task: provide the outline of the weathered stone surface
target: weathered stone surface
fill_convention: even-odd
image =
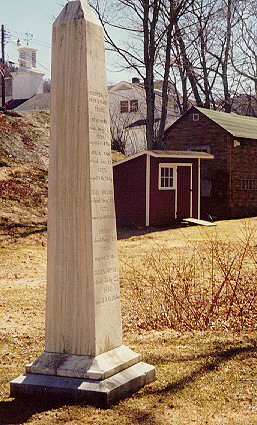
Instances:
[[[123,344],[122,346],[97,356],[83,356],[45,352],[36,360],[31,364],[26,367],[26,372],[31,373],[81,378],[97,380],[102,380],[107,378],[139,362],[140,358],[140,355],[135,353]]]
[[[51,111],[51,128],[49,186],[49,217],[47,303],[46,314],[46,352],[54,352],[94,356],[122,345],[116,228],[113,192],[111,150],[111,143],[104,49],[103,28],[85,0],[68,2],[53,25]]]
[[[72,403],[86,402],[100,407],[107,408],[113,404],[137,391],[145,385],[151,383],[155,378],[155,367],[140,362],[135,365],[103,381],[86,380],[67,377],[62,377],[33,374],[25,374],[11,381],[11,397],[28,397],[39,398],[42,400],[55,400]]]

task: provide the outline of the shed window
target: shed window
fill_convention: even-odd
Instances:
[[[243,190],[257,190],[257,179],[242,179],[244,178],[240,179],[240,189]]]
[[[120,101],[120,111],[121,113],[125,113],[129,111],[128,102],[127,100],[122,100],[124,101]]]
[[[166,166],[164,166],[160,165],[159,176],[159,189],[169,189],[174,188],[174,168],[171,166],[164,165]]]
[[[193,121],[199,121],[199,114],[193,114]]]

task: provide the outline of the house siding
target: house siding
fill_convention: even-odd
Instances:
[[[187,152],[185,156],[177,157],[171,155],[159,156],[155,156],[142,153],[142,155],[120,162],[113,166],[114,192],[117,225],[120,227],[128,227],[135,226],[142,227],[146,226],[161,227],[168,227],[173,225],[177,220],[191,216],[198,219],[198,184],[199,162],[199,158],[188,158]],[[178,203],[180,206],[180,213],[178,218],[176,215],[176,189],[159,190],[159,164],[170,164],[180,169],[181,182],[180,185],[180,192],[177,191]],[[192,214],[190,214],[189,201],[190,197],[192,200]],[[149,209],[147,209],[146,201],[149,201]],[[186,169],[186,178],[184,178],[184,173]],[[192,176],[192,182],[190,182]]]
[[[240,139],[240,146],[234,146],[234,140],[231,140],[229,148],[228,162],[230,178],[230,189],[229,206],[231,213],[235,218],[245,216],[257,216],[257,190],[241,190],[241,179],[257,179],[257,140],[245,139]]]
[[[110,119],[111,123],[111,131],[113,142],[119,143],[124,149],[125,155],[132,155],[144,149],[147,149],[146,134],[146,125],[142,123],[136,125],[131,128],[130,126],[133,122],[135,124],[139,121],[146,121],[147,109],[145,91],[143,83],[132,83],[122,81],[109,88]],[[179,111],[177,107],[176,96],[169,95],[167,110],[167,123],[172,124],[179,115]],[[155,108],[154,115],[156,119],[160,118],[162,106],[162,98],[161,94],[162,86],[162,81],[157,85],[155,81]],[[138,101],[138,110],[134,111],[130,109],[130,101],[134,100]],[[128,101],[128,112],[121,112],[121,101]],[[175,93],[172,84],[169,88],[171,93]],[[154,126],[158,128],[158,122]]]
[[[234,137],[220,126],[196,109],[192,108],[186,115],[182,117],[170,128],[166,131],[164,143],[166,149],[186,150],[193,147],[206,146],[210,146],[209,153],[215,156],[213,161],[201,161],[201,178],[212,181],[211,197],[201,197],[201,217],[206,218],[210,215],[219,219],[236,218],[257,215],[257,190],[240,190],[240,179],[245,178],[257,178],[257,140],[251,139],[240,139],[241,146],[234,146]],[[193,121],[193,114],[199,114],[199,121]]]
[[[113,170],[114,186],[114,193],[116,214],[117,226],[145,226],[146,210],[146,155],[142,155],[132,161],[129,161],[115,166]]]
[[[149,222],[150,226],[168,226],[175,221],[175,190],[159,190],[158,186],[159,176],[159,163],[173,163],[170,159],[165,158],[163,161],[158,158],[150,157],[150,167],[151,171],[150,180],[150,203],[149,212],[150,210]]]
[[[151,161],[150,196],[150,226],[168,226],[176,221],[177,219],[175,212],[175,190],[170,189],[168,190],[159,190],[158,186],[159,164],[164,163],[176,164],[179,163],[183,166],[183,164],[192,164],[192,217],[197,218],[198,216],[198,159],[158,158],[151,157]],[[185,200],[185,195],[181,192],[178,196],[180,197],[180,203],[184,201],[188,203],[189,199]],[[180,219],[190,215],[188,214],[178,217]]]

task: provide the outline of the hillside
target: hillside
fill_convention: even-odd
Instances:
[[[0,196],[1,208],[0,223],[1,235],[5,240],[14,235],[25,234],[46,229],[47,197],[47,178],[48,156],[50,129],[49,122],[50,116],[49,112],[40,112],[25,112],[7,115],[0,113]]]
[[[0,165],[12,165],[13,161],[34,164],[40,168],[44,168],[48,166],[48,154],[50,130],[50,113],[45,111],[26,112],[16,113],[8,115],[0,113]]]
[[[0,236],[5,239],[15,235],[25,235],[35,232],[40,232],[46,230],[47,212],[47,190],[49,151],[50,127],[50,113],[46,111],[23,111],[18,113],[4,114],[0,112],[0,223]],[[112,152],[113,162],[125,156],[113,150]]]

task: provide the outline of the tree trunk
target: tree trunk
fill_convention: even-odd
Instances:
[[[186,71],[187,76],[191,85],[192,90],[196,101],[197,106],[202,107],[203,107],[203,103],[200,96],[197,85],[196,77],[195,77],[192,64],[187,56],[186,49],[186,47],[179,27],[177,23],[176,26],[176,34],[178,42],[180,47],[180,51],[183,65]]]
[[[224,108],[225,112],[230,113],[231,111],[231,101],[229,89],[228,74],[228,66],[229,56],[231,45],[231,16],[232,0],[226,0],[228,1],[227,6],[227,16],[226,37],[225,46],[224,59],[222,62],[222,77],[224,96]]]
[[[155,0],[153,5],[151,7],[153,7],[153,12],[152,21],[150,21],[150,6],[149,0],[145,0],[147,1],[143,1],[143,22],[144,44],[144,61],[145,65],[146,73],[144,80],[144,84],[146,96],[146,105],[147,109],[146,124],[146,137],[148,149],[153,149],[155,144],[154,123],[155,118],[154,113],[155,107],[154,84],[154,71],[155,49],[156,48],[155,41],[155,34],[156,24],[158,20],[159,7],[158,6],[158,1]],[[149,28],[149,21],[151,26]]]
[[[170,21],[167,30],[167,39],[165,49],[165,61],[163,81],[162,90],[162,104],[161,117],[159,126],[158,135],[156,139],[156,149],[163,149],[163,140],[167,116],[168,94],[168,88],[170,68],[171,56],[172,33],[174,25],[175,17],[174,12],[173,1],[170,1],[169,19]]]

